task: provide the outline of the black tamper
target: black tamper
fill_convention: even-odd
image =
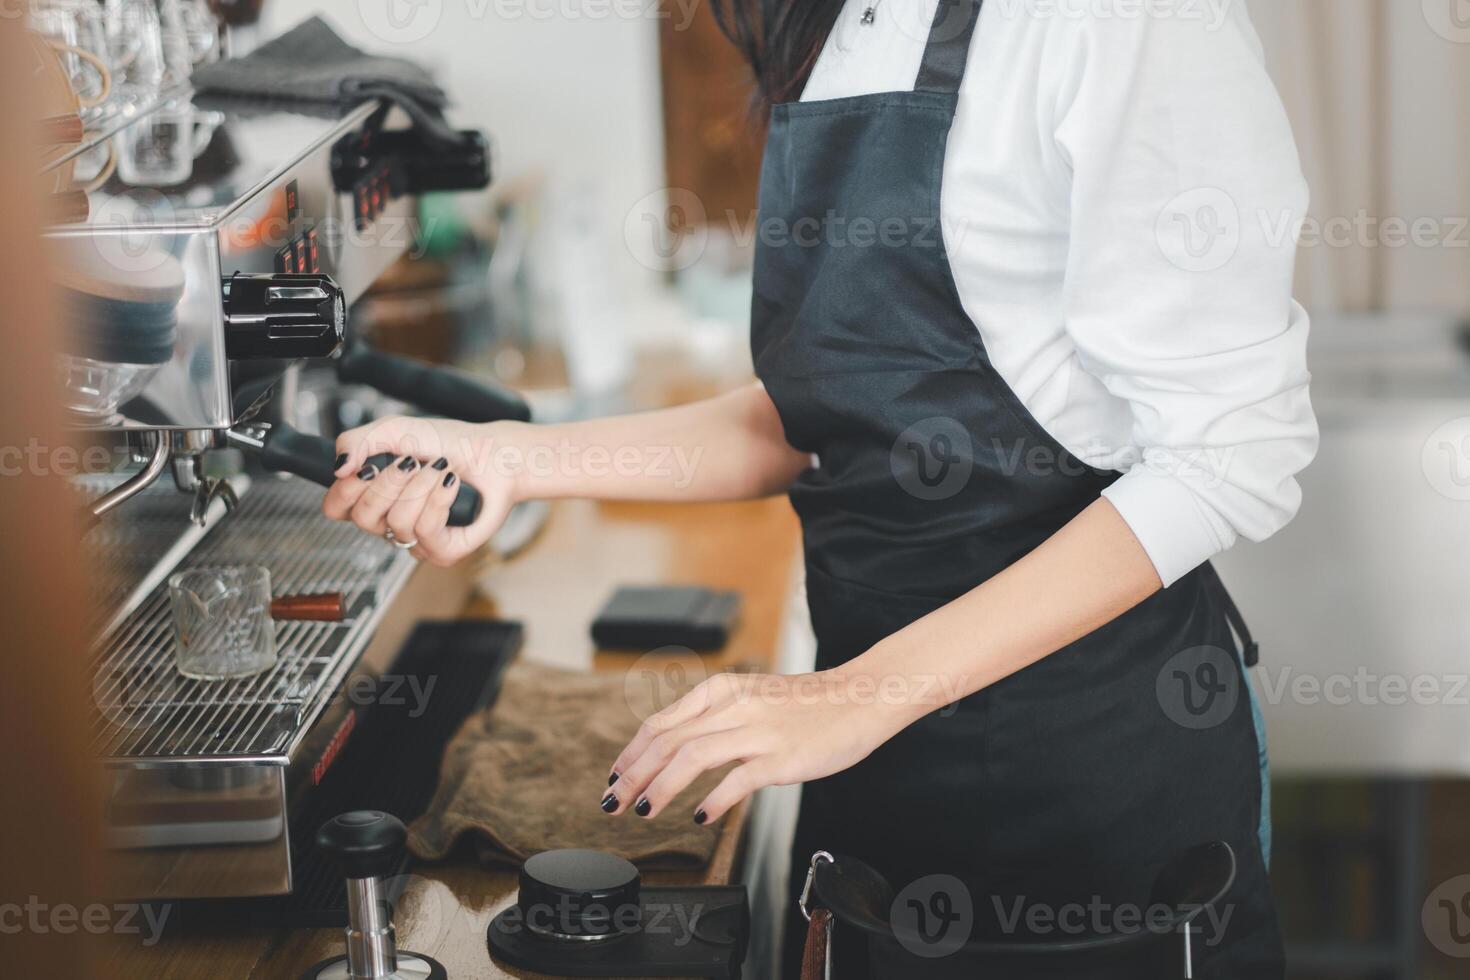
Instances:
[[[491,919],[486,938],[491,957],[505,965],[557,977],[690,977],[739,980],[749,931],[749,911],[743,886],[644,886],[636,867],[619,856],[582,848],[541,852],[526,860],[520,872],[518,900]]]
[[[584,849],[564,849],[539,853],[528,859],[520,871],[518,905],[526,930],[545,938],[589,943],[610,940],[637,929],[641,920],[639,872],[633,864],[615,855]]]
[[[384,891],[382,878],[396,868],[406,845],[407,833],[402,821],[382,811],[353,811],[331,819],[321,826],[316,838],[317,846],[334,859],[346,879],[349,924],[345,931],[347,954],[327,960],[306,971],[301,980],[448,980],[444,966],[427,956],[397,949],[391,909]]]

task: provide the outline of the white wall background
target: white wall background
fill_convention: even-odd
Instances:
[[[652,0],[274,0],[266,5],[262,26],[267,38],[314,14],[321,14],[350,42],[370,52],[404,56],[429,66],[455,101],[450,117],[458,126],[482,128],[496,144],[497,180],[544,173],[552,200],[568,195],[579,198],[578,213],[595,212],[607,226],[596,229],[609,263],[606,273],[613,286],[633,304],[658,281],[653,271],[636,261],[623,241],[623,218],[646,196],[663,188],[663,147],[657,24]]]
[[[1313,199],[1311,212],[1322,234],[1305,235],[1299,259],[1298,298],[1317,311],[1429,310],[1470,311],[1470,82],[1470,6],[1463,0],[1250,0],[1249,7],[1267,52],[1268,63],[1292,121]],[[1407,242],[1401,229],[1418,226]]]
[[[266,7],[264,29],[269,36],[313,13],[323,14],[352,42],[368,50],[409,56],[433,67],[456,102],[454,119],[486,130],[496,142],[500,179],[543,173],[552,203],[571,202],[549,218],[559,226],[596,224],[588,233],[602,248],[579,251],[580,256],[606,255],[606,268],[568,270],[568,279],[605,278],[592,292],[623,297],[635,310],[648,306],[659,282],[646,249],[625,239],[624,222],[631,213],[639,227],[661,212],[664,181],[656,0],[272,0]],[[1319,223],[1357,219],[1434,220],[1443,235],[1452,237],[1470,201],[1470,24],[1450,19],[1458,0],[1247,0],[1296,129]],[[1470,309],[1470,278],[1463,274],[1469,251],[1462,236],[1427,247],[1386,245],[1372,227],[1343,245],[1308,245],[1299,259],[1298,297],[1318,311],[1390,308]],[[684,19],[695,0],[664,4],[670,16]]]

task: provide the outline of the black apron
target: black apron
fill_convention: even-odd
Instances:
[[[1094,469],[1076,459],[1043,429],[997,373],[956,291],[939,222],[942,168],[980,0],[943,0],[933,25],[915,90],[774,106],[762,170],[752,320],[754,362],[794,447],[818,458],[790,492],[803,527],[809,603],[821,670],[846,662],[903,627],[969,591],[1037,547],[1091,503],[1118,474]],[[1146,908],[1154,875],[1171,857],[1202,841],[1227,840],[1241,861],[1224,926],[1194,944],[1199,977],[1268,980],[1284,973],[1279,933],[1257,832],[1262,794],[1256,735],[1223,589],[1207,564],[1098,630],[1026,669],[910,726],[854,768],[805,786],[793,858],[793,892],[815,849],[859,856],[899,887],[929,874],[951,874],[966,882],[974,905],[974,934],[1063,939],[1054,925],[1035,932],[1013,920],[1015,901],[1065,912],[1078,902],[1105,905],[1104,924],[1122,923],[1129,905]],[[1199,724],[1193,700],[1234,686],[1233,704]],[[1184,715],[1166,694],[1174,675],[1186,684]],[[788,926],[788,952],[799,937],[800,918]]]

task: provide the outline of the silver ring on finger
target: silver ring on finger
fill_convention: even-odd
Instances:
[[[417,547],[418,543],[417,539],[405,541],[393,539],[391,543],[396,548],[400,550],[410,550]]]

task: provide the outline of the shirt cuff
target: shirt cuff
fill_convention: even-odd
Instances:
[[[1217,526],[1190,488],[1177,477],[1156,471],[1140,463],[1102,491],[1128,525],[1150,558],[1165,589],[1234,543],[1234,534],[1229,528]]]

